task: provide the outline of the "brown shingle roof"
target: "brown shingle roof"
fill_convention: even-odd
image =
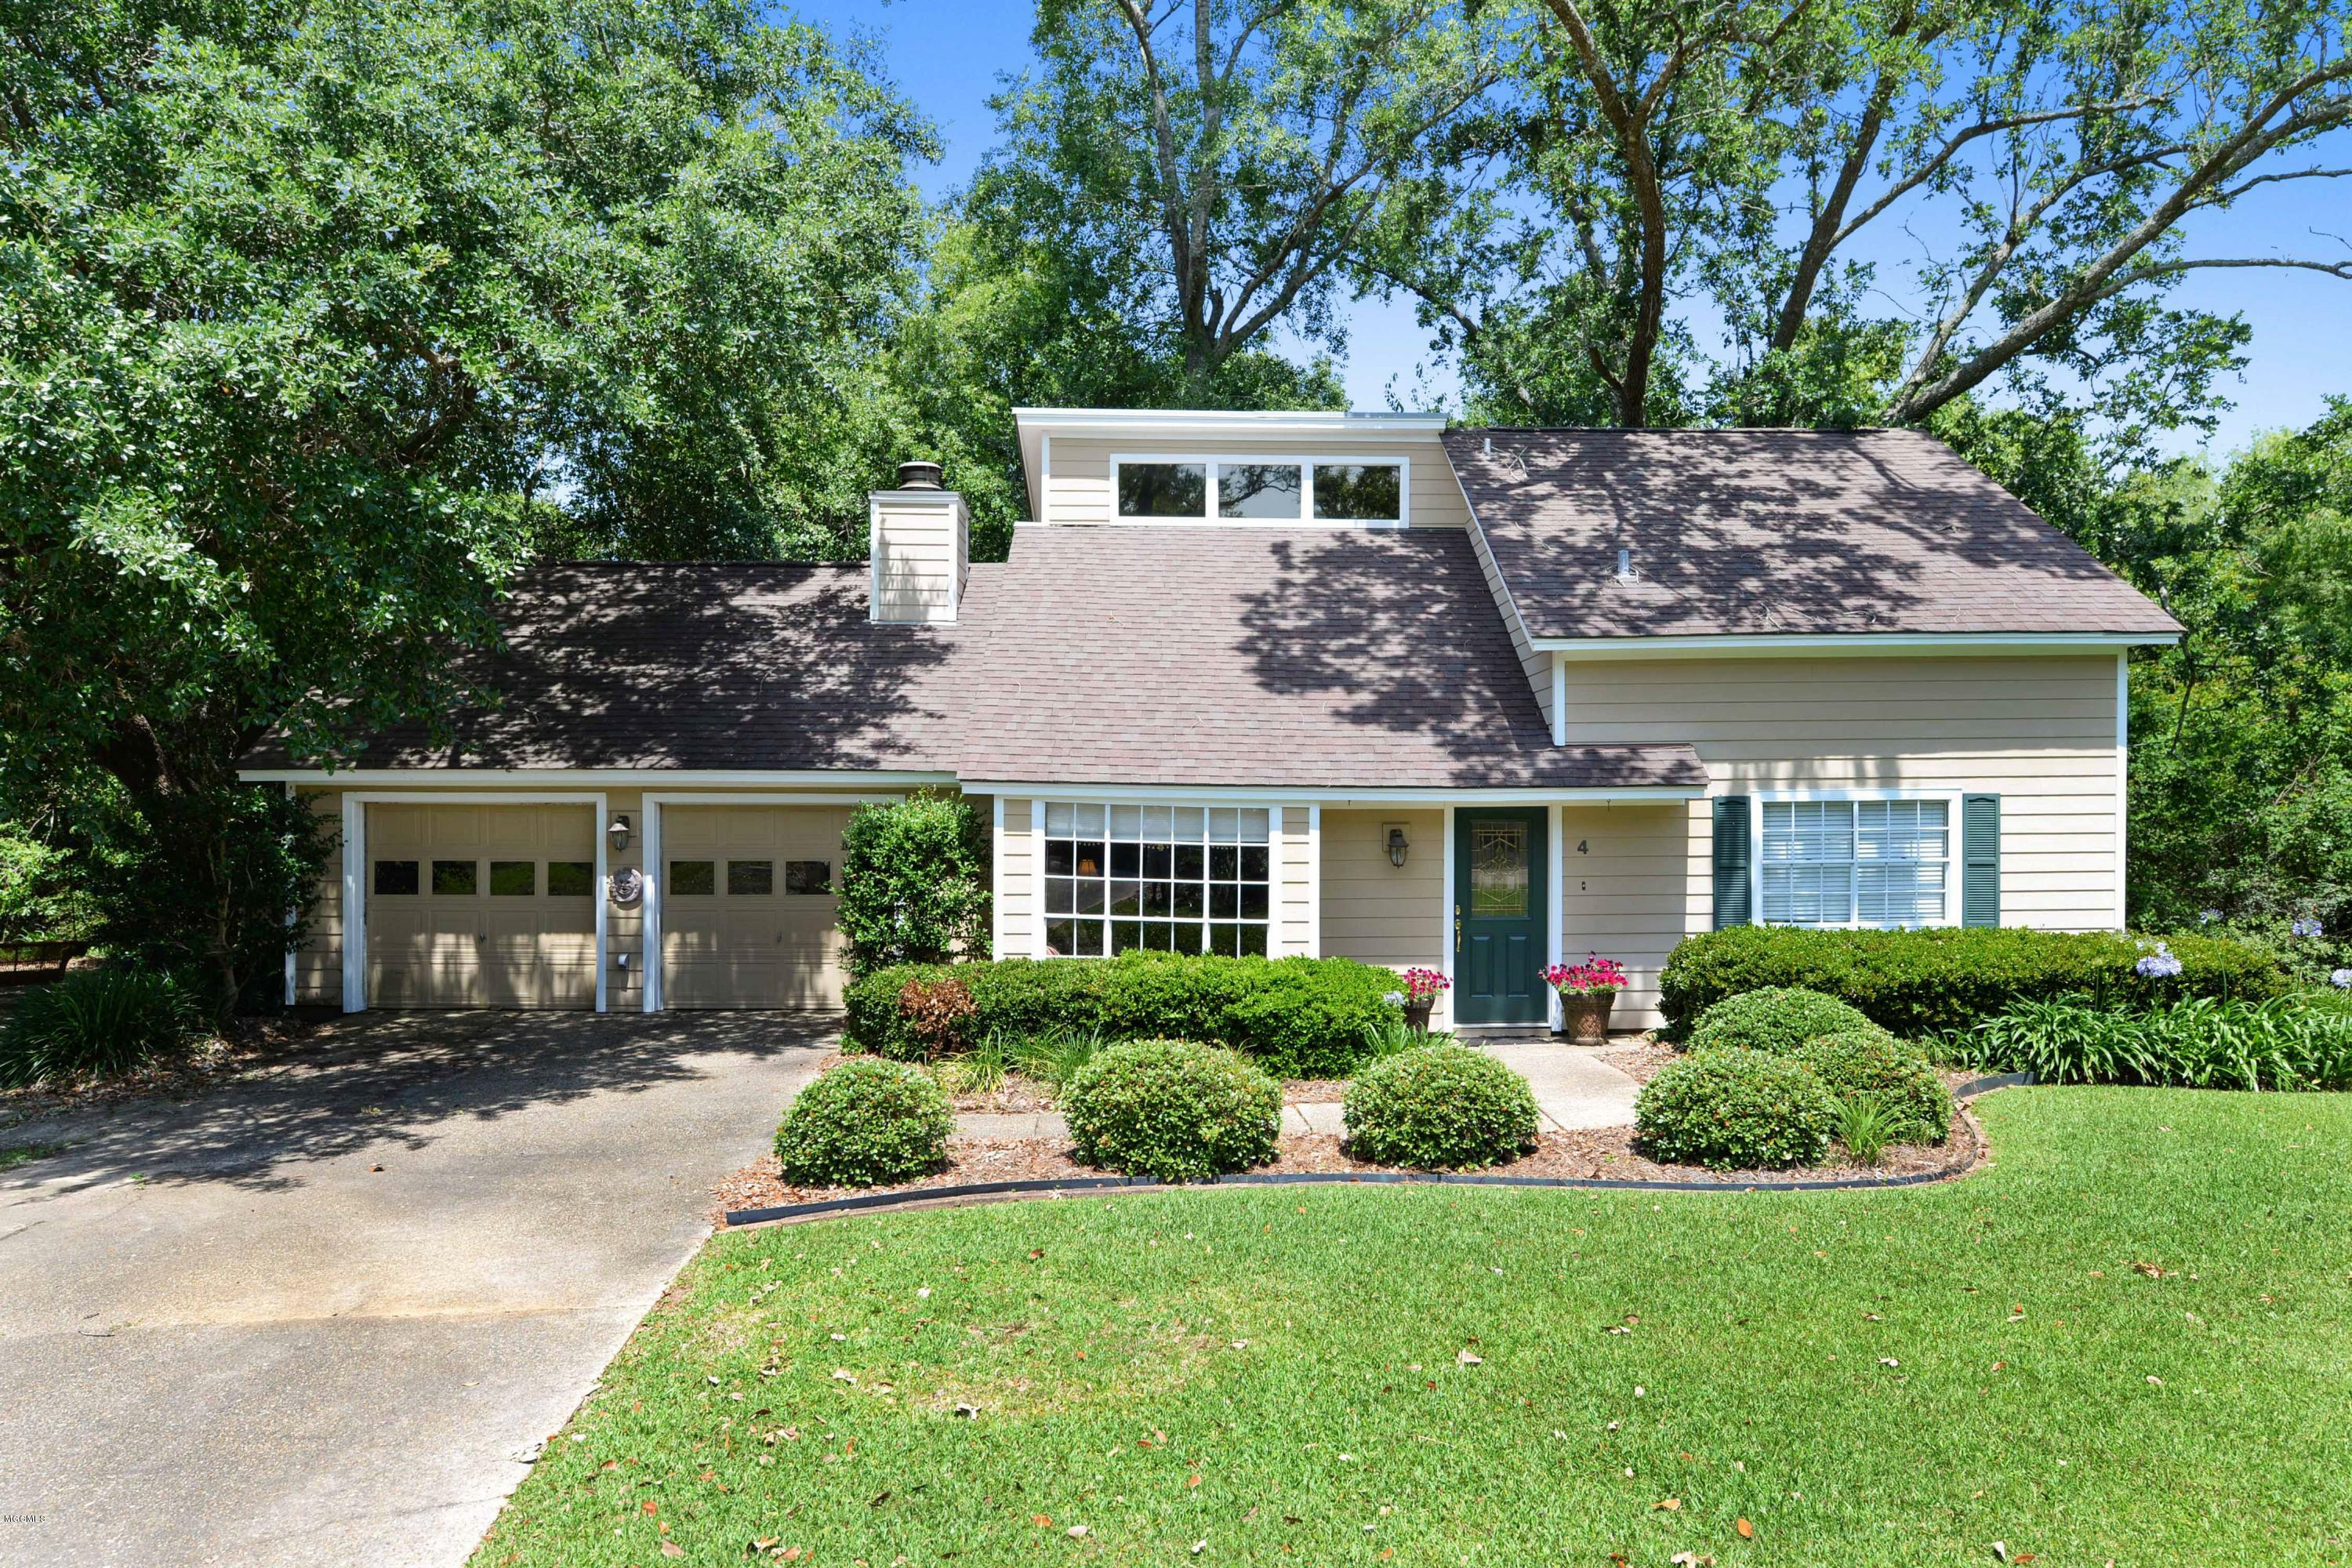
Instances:
[[[1499,428],[1448,431],[1445,447],[1530,636],[1548,638],[1846,633],[2178,633],[2173,619],[1942,443],[1914,430],[1540,430]],[[1617,582],[1618,551],[1631,548],[1635,581]]]
[[[960,773],[969,780],[1033,783],[1361,787],[1706,785],[1704,768],[1689,745],[1554,748],[1465,531],[1438,529],[1387,533],[1294,529],[1122,526],[1019,528],[1008,564],[966,597],[969,667],[959,679]]]
[[[496,707],[466,709],[452,721],[453,742],[436,747],[421,724],[378,735],[352,764],[365,768],[862,769],[941,772],[951,765],[953,708],[945,687],[960,628],[870,624],[866,565],[569,563],[532,568],[518,579],[499,614],[508,649],[459,661],[465,675],[504,698]],[[247,767],[285,766],[287,758],[274,746],[247,760]]]

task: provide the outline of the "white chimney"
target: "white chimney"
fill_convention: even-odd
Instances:
[[[935,463],[911,462],[899,465],[897,489],[869,492],[869,616],[874,623],[950,624],[956,621],[969,565],[968,513],[962,496],[942,489],[940,466]]]

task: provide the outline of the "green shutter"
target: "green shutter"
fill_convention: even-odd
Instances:
[[[1963,799],[1961,900],[1962,923],[1968,926],[2000,926],[2000,797],[1996,795],[1968,795]]]
[[[1717,929],[1748,924],[1751,920],[1750,848],[1751,841],[1751,804],[1749,796],[1717,796],[1713,801],[1713,928]]]

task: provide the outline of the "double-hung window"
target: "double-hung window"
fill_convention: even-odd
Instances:
[[[1102,956],[1135,950],[1261,956],[1267,952],[1270,915],[1270,811],[1261,808],[1047,803],[1045,808],[1045,922],[1047,956]]]
[[[1407,521],[1407,464],[1404,458],[1121,458],[1113,462],[1113,489],[1117,517],[1130,521],[1274,522],[1306,521],[1402,527]]]
[[[1952,923],[1954,807],[1949,796],[1869,799],[1764,799],[1761,803],[1758,867],[1760,915],[1764,923],[1815,926],[1906,927]]]

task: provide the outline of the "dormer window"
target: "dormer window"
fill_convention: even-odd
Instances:
[[[1407,522],[1407,460],[1300,458],[1178,458],[1137,456],[1112,459],[1116,516],[1121,521],[1236,523],[1321,522],[1376,527],[1402,527]]]

